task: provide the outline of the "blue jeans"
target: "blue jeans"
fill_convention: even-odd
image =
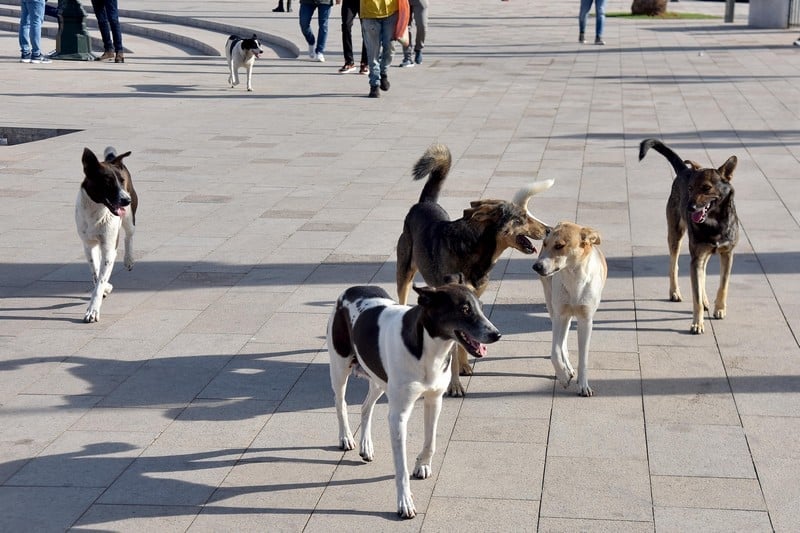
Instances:
[[[41,29],[44,16],[45,4],[45,0],[21,0],[20,4],[21,10],[19,29],[19,42],[22,56],[26,57],[42,55],[41,46]]]
[[[112,50],[116,52],[123,52],[122,36],[121,31],[118,14],[118,4],[117,0],[91,0],[104,46],[104,51],[108,52]]]
[[[386,75],[386,71],[391,64],[393,52],[392,47],[393,34],[397,19],[397,12],[388,17],[376,19],[361,19],[362,34],[367,54],[367,63],[369,67],[369,86],[378,86],[382,75]]]
[[[300,4],[299,19],[300,29],[308,45],[313,45],[315,42],[314,34],[310,27],[312,17],[315,10],[318,10],[318,34],[316,40],[315,54],[324,53],[327,38],[328,28],[328,22],[331,6],[326,4],[315,5],[313,4]]]
[[[595,33],[596,37],[602,37],[604,28],[605,14],[605,8],[606,0],[594,0],[596,14],[596,24]],[[580,33],[585,33],[587,22],[593,1],[593,0],[581,0],[579,16],[579,29]]]

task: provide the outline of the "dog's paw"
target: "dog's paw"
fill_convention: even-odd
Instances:
[[[430,462],[425,464],[417,464],[413,472],[413,477],[419,479],[425,479],[429,478],[432,474],[432,468]]]
[[[350,434],[345,435],[347,436],[340,437],[340,441],[339,446],[341,450],[346,451],[350,451],[355,449],[355,442],[353,436]]]
[[[581,385],[579,388],[579,395],[583,397],[590,397],[594,395],[593,391],[590,386],[587,384],[585,385]]]
[[[104,287],[103,288],[103,296],[104,298],[108,296],[113,290],[113,285],[109,283],[105,283]]]
[[[468,364],[464,364],[466,365],[460,365],[459,371],[459,375],[462,376],[469,376],[473,375],[473,371],[472,367]]]
[[[725,307],[716,307],[713,316],[716,319],[724,319],[726,316],[726,311]]]
[[[576,374],[572,368],[564,369],[560,368],[556,368],[556,377],[559,382],[563,388],[567,389]]]
[[[131,271],[133,267],[135,262],[133,257],[131,256],[126,255],[124,259],[124,264],[125,268],[129,271]]]
[[[252,87],[251,87],[247,88],[248,93],[249,92],[252,92],[253,91]]]
[[[449,397],[465,397],[465,390],[460,380],[451,381],[446,393]]]
[[[704,333],[704,323],[701,321],[697,322],[691,324],[690,330],[692,334],[700,334]]]
[[[99,322],[99,309],[93,309],[89,308],[84,317],[84,322],[86,323]]]
[[[398,494],[398,508],[397,512],[400,517],[406,519],[410,519],[416,517],[416,511],[413,500],[413,496],[409,493],[410,494]]]
[[[677,290],[672,291],[670,295],[670,301],[675,302],[680,302],[682,301],[682,297],[679,290],[675,289]]]
[[[369,462],[373,461],[374,457],[374,453],[373,444],[371,440],[362,440],[360,446],[360,450],[359,454],[364,461]]]

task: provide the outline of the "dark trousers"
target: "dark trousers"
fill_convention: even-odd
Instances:
[[[108,51],[123,52],[122,35],[118,15],[118,5],[117,0],[92,0],[92,4],[93,8],[104,45],[104,51]]]
[[[343,0],[341,16],[342,20],[342,34],[343,52],[345,64],[354,64],[354,59],[352,39],[352,26],[356,16],[359,14],[360,0]],[[360,64],[366,64],[366,49],[362,39],[361,59]]]

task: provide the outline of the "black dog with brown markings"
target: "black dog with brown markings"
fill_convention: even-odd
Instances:
[[[503,252],[509,248],[514,248],[525,254],[531,254],[537,251],[529,239],[543,239],[548,226],[531,215],[527,207],[529,199],[535,194],[551,187],[554,180],[533,183],[517,191],[513,202],[498,200],[480,200],[471,202],[471,207],[465,210],[462,218],[451,221],[449,215],[438,203],[439,194],[451,167],[451,153],[445,145],[435,144],[428,148],[413,168],[413,179],[418,180],[428,177],[417,204],[411,207],[405,219],[403,230],[397,245],[397,287],[399,303],[406,304],[413,277],[419,271],[428,286],[439,287],[446,283],[447,276],[460,273],[480,298],[489,283],[489,273]],[[459,347],[457,357],[452,358],[453,367],[448,395],[463,396],[464,390],[459,378],[459,373],[472,374],[466,352]]]
[[[703,168],[696,162],[682,159],[670,148],[657,139],[647,139],[640,143],[639,160],[643,160],[650,147],[660,153],[670,162],[676,173],[666,208],[670,262],[670,301],[682,301],[678,283],[678,258],[683,237],[688,233],[691,262],[691,282],[693,301],[693,316],[690,332],[697,334],[704,333],[704,310],[709,308],[706,290],[706,268],[711,255],[720,253],[720,284],[716,297],[713,318],[720,319],[725,318],[728,287],[733,260],[733,251],[738,241],[739,225],[734,202],[734,190],[730,182],[738,160],[733,155],[719,168]]]

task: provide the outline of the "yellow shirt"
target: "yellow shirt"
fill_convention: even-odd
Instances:
[[[398,0],[360,0],[360,6],[359,17],[364,19],[381,18],[386,18],[398,11]]]

